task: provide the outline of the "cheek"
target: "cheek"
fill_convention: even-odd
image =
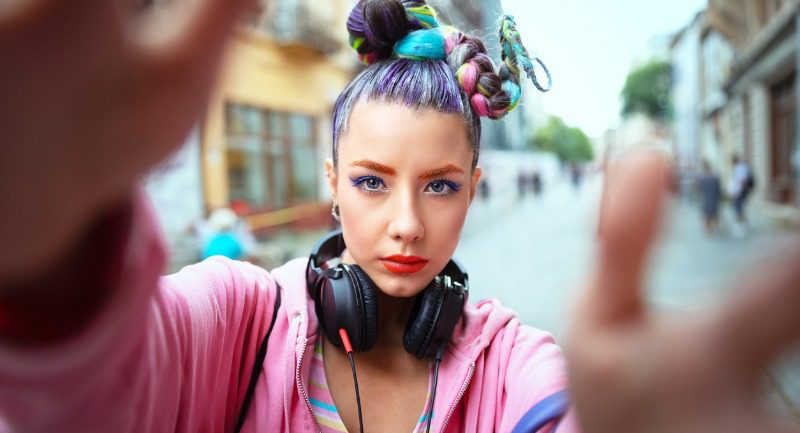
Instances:
[[[376,202],[363,195],[350,185],[339,184],[338,202],[340,207],[341,227],[346,236],[348,251],[356,260],[362,259],[366,252],[375,246],[382,230],[385,226],[378,215],[379,210],[376,206]]]
[[[435,244],[441,248],[443,253],[449,257],[455,249],[459,240],[461,231],[466,218],[468,206],[468,202],[462,203],[453,201],[453,203],[433,207],[426,217],[425,230],[425,235]]]

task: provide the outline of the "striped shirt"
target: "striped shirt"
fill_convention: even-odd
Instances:
[[[314,348],[314,353],[311,362],[311,370],[309,380],[309,398],[314,414],[318,421],[323,433],[337,433],[348,432],[339,415],[328,387],[323,360],[323,349],[324,333],[320,331],[317,336]],[[427,414],[430,397],[430,389],[432,381],[432,370],[430,370],[428,391],[426,397],[426,403],[417,424],[412,433],[424,433],[427,425]]]

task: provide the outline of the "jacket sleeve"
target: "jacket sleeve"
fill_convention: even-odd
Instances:
[[[498,431],[511,432],[523,416],[539,402],[559,391],[567,389],[566,362],[562,352],[551,334],[528,326],[517,324],[510,329],[506,344],[512,344],[506,371],[503,399],[503,416]],[[557,423],[549,423],[537,431],[543,433],[576,433],[580,431],[574,417],[573,410],[569,409],[564,418]]]
[[[267,271],[248,264],[219,258],[212,258],[169,277],[159,278],[163,260],[163,248],[154,225],[139,222],[131,239],[120,287],[114,288],[113,297],[86,329],[65,341],[40,347],[28,348],[0,343],[0,432],[63,432],[67,433],[120,432],[217,432],[232,431],[250,376],[258,346],[271,321],[277,291],[275,282]]]
[[[175,359],[165,359],[153,370],[162,372],[162,379],[153,382],[159,385],[170,380],[178,392],[174,414],[179,427],[176,431],[195,432],[201,431],[226,432],[233,431],[255,362],[259,344],[266,334],[272,320],[278,287],[270,274],[262,269],[247,263],[214,257],[166,279],[153,307],[153,353],[160,353],[159,345],[180,348],[179,353],[171,352]],[[162,411],[157,405],[153,410]]]

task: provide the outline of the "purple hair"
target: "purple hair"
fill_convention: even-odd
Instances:
[[[451,68],[444,60],[433,60],[389,59],[376,62],[369,66],[350,82],[337,99],[333,111],[333,155],[334,165],[338,164],[338,144],[341,137],[345,134],[352,111],[355,105],[360,102],[398,103],[414,109],[429,109],[446,113],[459,113],[464,117],[465,125],[473,151],[472,167],[477,166],[481,129],[480,119],[470,107],[469,97],[460,86]]]
[[[505,61],[497,71],[480,39],[469,36],[454,28],[441,26],[435,10],[423,0],[359,0],[348,17],[347,28],[350,35],[350,44],[357,52],[361,60],[369,66],[350,82],[336,101],[333,114],[333,162],[338,163],[338,143],[346,131],[353,108],[358,102],[400,103],[415,109],[431,109],[441,112],[462,114],[473,151],[473,169],[477,164],[481,131],[480,116],[498,119],[518,106],[521,89],[518,80],[519,72],[514,61]],[[512,21],[504,20],[503,40],[514,42],[515,28]],[[511,60],[523,48],[504,44],[504,60]]]

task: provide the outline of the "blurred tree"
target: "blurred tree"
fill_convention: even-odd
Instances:
[[[560,161],[565,163],[576,162],[585,162],[593,159],[593,152],[590,139],[580,128],[567,126],[561,118],[555,117],[550,117],[548,123],[537,131],[534,137],[529,140],[529,147],[543,151],[555,153]]]
[[[671,66],[669,62],[661,60],[653,60],[631,71],[627,77],[621,96],[623,100],[622,115],[626,117],[636,113],[642,113],[656,120],[670,120],[672,113],[671,88]]]

